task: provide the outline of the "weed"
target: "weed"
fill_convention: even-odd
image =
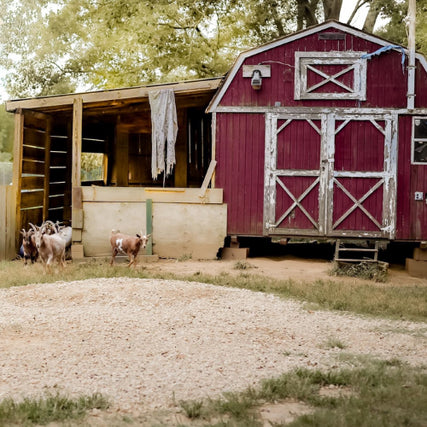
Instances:
[[[70,399],[64,396],[58,394],[52,395],[47,394],[45,397],[37,399],[26,398],[19,402],[17,402],[12,399],[6,399],[0,402],[0,425],[8,425],[15,424],[19,425],[30,424],[47,424],[51,422],[82,418],[88,410],[96,408],[102,410],[108,408],[108,402],[101,394],[94,394],[90,396],[82,396],[76,399]]]
[[[331,337],[329,337],[324,346],[327,349],[332,349],[336,348],[341,349],[345,349],[347,346],[342,341],[337,338]]]
[[[251,264],[246,261],[242,261],[240,260],[234,264],[233,268],[237,270],[245,270],[251,268],[252,268]]]
[[[189,254],[184,254],[182,255],[178,258],[177,259],[178,262],[184,262],[192,259],[192,255],[191,253]]]
[[[240,393],[230,393],[217,400],[207,402],[205,419],[216,419],[226,416],[226,421],[203,425],[218,426],[248,426],[257,427],[262,425],[256,409],[265,402],[285,401],[289,399],[303,402],[314,408],[312,412],[298,417],[292,422],[291,426],[349,426],[406,425],[423,426],[427,421],[427,408],[425,404],[425,393],[427,393],[427,372],[400,363],[383,361],[365,357],[360,363],[360,367],[328,371],[298,369],[276,378],[263,381],[259,389],[249,389]],[[351,393],[321,394],[320,390],[326,387],[351,390]],[[278,423],[273,425],[280,426],[285,424]]]
[[[188,418],[193,419],[200,418],[202,414],[203,402],[203,400],[197,400],[195,401],[180,401],[179,403]]]
[[[387,269],[383,265],[379,263],[369,262],[354,263],[356,264],[348,263],[335,263],[330,271],[330,274],[336,276],[344,276],[355,277],[363,279],[370,280],[383,283],[387,282],[388,278]]]

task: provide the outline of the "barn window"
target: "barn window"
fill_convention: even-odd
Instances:
[[[366,52],[295,52],[295,99],[299,100],[306,99],[333,99],[350,100],[354,99],[361,100],[366,100],[366,59],[361,58]]]
[[[417,164],[427,164],[427,117],[414,117],[413,120],[413,129],[412,136],[413,134],[412,143],[412,163]]]

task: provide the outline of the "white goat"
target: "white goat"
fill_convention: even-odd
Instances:
[[[56,259],[62,269],[65,265],[65,247],[66,243],[64,239],[58,233],[50,234],[47,233],[48,227],[46,224],[42,224],[42,226],[38,228],[31,224],[30,223],[35,233],[35,241],[38,252],[44,266],[46,272],[50,272],[50,267]]]
[[[136,259],[138,254],[141,247],[144,248],[146,247],[148,240],[151,236],[151,234],[147,235],[143,235],[142,232],[133,236],[121,233],[116,230],[112,230],[111,234],[110,241],[112,248],[112,256],[111,260],[110,265],[114,264],[116,255],[120,252],[126,254],[129,258],[128,268],[132,265],[136,266]]]

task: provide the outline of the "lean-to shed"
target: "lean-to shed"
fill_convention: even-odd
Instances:
[[[216,168],[215,187],[223,189],[228,212],[227,234],[239,236],[269,236],[277,240],[296,237],[344,239],[353,238],[416,241],[427,241],[427,61],[417,53],[414,65],[408,64],[408,51],[387,41],[335,21],[330,21],[241,53],[206,110],[213,115]]]
[[[421,54],[410,55],[407,49],[335,21],[329,21],[242,53],[224,79],[208,79],[181,83],[11,101],[6,104],[7,110],[15,113],[14,185],[17,190],[17,230],[46,219],[72,222],[74,255],[108,255],[108,234],[112,228],[134,233],[152,222],[154,251],[161,256],[191,256],[195,258],[213,258],[227,236],[263,236],[278,240],[292,238],[325,239],[359,239],[420,242],[427,240],[427,61]],[[171,177],[153,180],[151,173],[152,158],[150,93],[167,89],[174,91],[178,121],[175,168]],[[85,164],[93,164],[95,158],[99,163],[98,175],[87,176]]]
[[[226,208],[222,199],[222,189],[208,188],[214,167],[212,148],[210,116],[204,112],[222,79],[204,79],[195,81],[29,99],[12,100],[6,103],[7,110],[15,113],[14,185],[16,189],[16,226],[17,246],[20,229],[29,227],[29,223],[38,224],[47,219],[73,225],[73,257],[106,255],[110,253],[109,236],[112,229],[119,229],[123,232],[134,234],[140,231],[153,233],[154,254],[167,257],[191,256],[195,258],[214,258],[226,235]],[[169,177],[161,173],[153,179],[152,168],[152,123],[167,111],[168,123],[178,127],[174,149],[176,162]],[[151,102],[161,98],[161,94],[167,94],[168,104],[161,104],[153,115]]]

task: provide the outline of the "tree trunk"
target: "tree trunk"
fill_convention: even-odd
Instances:
[[[380,11],[380,8],[378,2],[379,1],[373,0],[370,5],[368,13],[365,19],[365,21],[362,30],[371,33],[373,33],[374,28]]]
[[[325,21],[330,19],[339,20],[339,18],[342,6],[342,1],[344,0],[322,0],[323,4],[324,13],[324,17]]]
[[[316,15],[316,11],[319,0],[299,0],[297,8],[297,30],[300,30],[304,28],[304,21],[305,23],[305,27],[309,27],[318,24],[318,21]]]

